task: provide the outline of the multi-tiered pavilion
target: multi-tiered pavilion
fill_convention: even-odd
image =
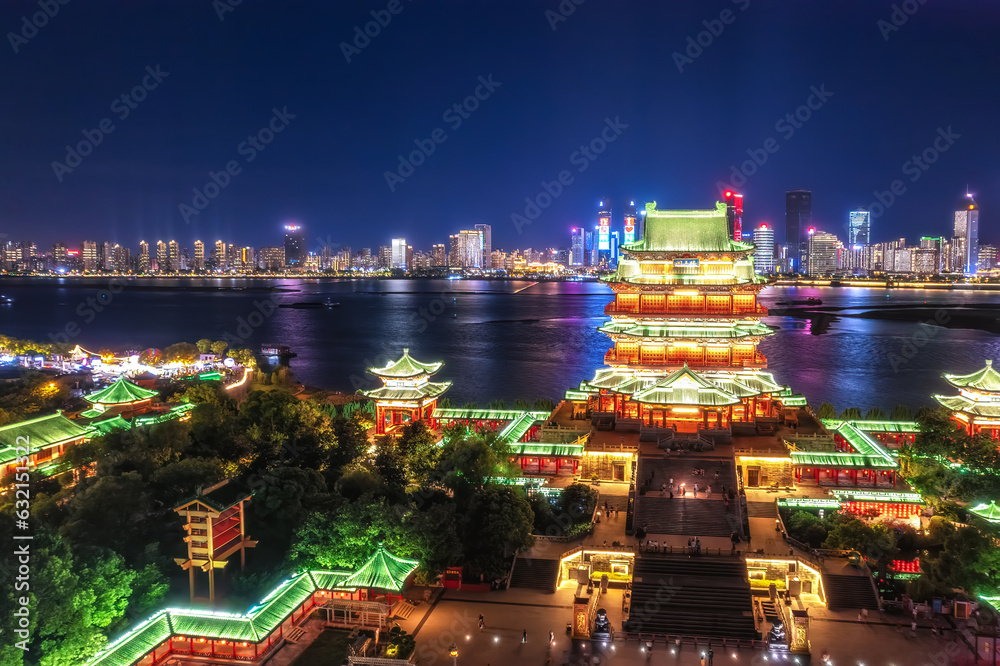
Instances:
[[[725,203],[708,210],[657,210],[655,202],[647,204],[643,240],[621,246],[625,257],[608,281],[616,297],[604,310],[612,319],[599,329],[610,337],[614,345],[605,355],[606,367],[598,370],[595,378],[566,393],[567,399],[585,405],[587,414],[612,416],[619,421],[636,421],[645,426],[692,433],[704,430],[729,430],[734,423],[753,424],[757,418],[777,415],[777,393],[789,393],[766,371],[766,358],[756,349],[760,340],[774,331],[760,322],[766,311],[756,300],[765,282],[753,272],[753,245],[731,239]]]
[[[952,412],[952,417],[967,434],[972,435],[986,433],[993,439],[1000,440],[1000,374],[993,367],[992,360],[986,360],[986,366],[979,371],[966,375],[945,374],[944,379],[960,393],[952,396],[934,395],[936,401]]]
[[[408,349],[404,348],[402,357],[381,368],[371,368],[367,371],[381,380],[384,385],[376,389],[361,392],[376,402],[376,434],[390,434],[401,426],[419,420],[427,420],[433,427],[433,415],[439,397],[451,386],[451,382],[433,382],[429,379],[443,367],[443,362],[423,363],[410,357]]]

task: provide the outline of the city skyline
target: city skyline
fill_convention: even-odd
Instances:
[[[3,154],[9,168],[0,190],[6,203],[0,228],[10,239],[29,227],[46,246],[77,229],[102,228],[110,240],[133,246],[140,238],[218,238],[246,234],[245,244],[265,245],[275,225],[294,219],[346,245],[364,245],[373,208],[386,237],[406,236],[419,246],[439,242],[449,229],[491,224],[496,246],[562,244],[567,228],[590,225],[593,201],[601,196],[692,207],[732,186],[746,195],[745,225],[781,224],[784,191],[797,188],[815,191],[814,220],[842,235],[844,210],[882,206],[872,225],[890,239],[917,225],[931,235],[948,235],[949,193],[970,186],[986,211],[1000,209],[998,170],[989,158],[999,147],[990,112],[993,93],[981,85],[975,64],[990,60],[992,24],[979,2],[924,5],[902,25],[884,29],[892,8],[857,2],[847,6],[766,8],[739,2],[722,34],[695,40],[717,18],[703,6],[590,5],[554,22],[534,3],[449,7],[451,18],[466,27],[457,35],[436,9],[402,12],[363,48],[353,46],[354,28],[371,20],[370,7],[350,4],[287,7],[280,14],[244,4],[220,17],[209,7],[159,3],[63,12],[25,43],[12,44],[11,89],[24,91],[42,79],[55,94],[13,95],[21,101],[6,110],[12,131]],[[510,221],[546,192],[544,183],[561,192],[525,227]],[[0,16],[12,34],[35,4],[12,1]],[[739,92],[740,107],[707,101],[720,82]],[[867,59],[884,56],[891,77],[866,72]],[[591,50],[591,36],[596,30],[623,48]],[[226,78],[203,66],[229,53]],[[592,94],[595,68],[610,73],[600,95]],[[661,25],[658,40],[635,41],[646,25]],[[764,41],[775,48],[741,59],[749,44]],[[356,91],[349,99],[329,95],[331,82]],[[516,30],[523,46],[510,58],[508,30]],[[182,55],[168,47],[180,35],[191,47]],[[417,47],[427,39],[441,47],[426,53]],[[419,98],[417,106],[394,103],[404,96]],[[439,56],[464,51],[462,63]],[[399,65],[386,77],[379,62]],[[941,46],[932,53],[918,46],[931,41]],[[707,100],[703,103],[669,104],[673,99]]]

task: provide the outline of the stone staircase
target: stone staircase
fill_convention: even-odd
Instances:
[[[827,605],[830,610],[861,609],[878,610],[879,602],[871,579],[865,575],[846,575],[823,573],[822,578],[827,600]]]
[[[627,627],[628,632],[654,633],[681,636],[753,640],[759,637],[754,620],[751,592],[743,560],[738,558],[673,556],[652,554],[639,556],[636,560],[632,588],[632,602]]]
[[[553,560],[523,557],[518,557],[510,577],[509,587],[534,589],[554,594],[559,568],[559,560]]]
[[[743,535],[742,520],[739,513],[739,502],[734,499],[726,510],[722,497],[722,486],[736,490],[735,472],[731,461],[718,459],[680,458],[666,458],[647,456],[640,458],[638,469],[638,483],[643,484],[653,473],[653,478],[645,494],[637,497],[634,523],[635,527],[646,526],[649,534],[673,534],[687,536],[716,537],[728,537],[734,532]],[[684,483],[688,493],[682,498],[676,490],[673,500],[667,494],[660,496],[660,484],[669,482],[669,478],[673,478],[675,486]],[[703,489],[696,500],[692,493],[696,483]],[[712,486],[712,499],[705,499],[705,486]],[[705,468],[705,476],[691,474],[692,469]]]

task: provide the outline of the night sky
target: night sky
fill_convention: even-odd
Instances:
[[[812,189],[815,227],[844,236],[848,210],[873,203],[898,178],[906,188],[873,224],[872,241],[950,234],[953,207],[969,185],[982,208],[980,239],[997,242],[1000,204],[1000,88],[1000,4],[986,1],[898,1],[895,30],[892,1],[717,0],[679,3],[573,0],[539,2],[279,1],[132,2],[5,0],[0,11],[1,47],[0,231],[12,240],[35,240],[43,251],[54,241],[110,240],[135,247],[139,240],[225,240],[259,247],[280,242],[280,224],[294,219],[306,225],[312,250],[321,242],[373,248],[401,235],[420,250],[478,222],[492,224],[494,248],[566,246],[571,225],[595,225],[598,199],[611,198],[617,223],[627,198],[671,208],[706,208],[751,152],[767,159],[741,188],[746,198],[745,225],[772,221],[782,230],[785,189]],[[517,230],[510,218],[565,170],[572,179],[531,224]],[[434,152],[391,190],[385,175],[439,128]],[[229,162],[236,173],[196,215],[179,210]],[[295,116],[273,121],[280,130],[261,151],[242,143],[272,122],[275,110]],[[101,141],[69,171],[66,146],[85,141],[84,131]],[[810,101],[811,89],[827,91],[797,128],[781,118]],[[388,22],[356,50],[355,29],[373,21],[372,10]],[[592,160],[575,152],[603,134],[614,139]],[[27,29],[21,20],[48,4],[55,15]],[[927,150],[938,159],[925,170],[904,163]],[[446,111],[478,91],[467,118]],[[145,81],[142,102],[120,99]]]

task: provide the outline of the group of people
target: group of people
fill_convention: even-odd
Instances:
[[[611,506],[608,501],[604,501],[604,512],[606,517],[613,517],[617,519],[620,511],[617,507]]]

